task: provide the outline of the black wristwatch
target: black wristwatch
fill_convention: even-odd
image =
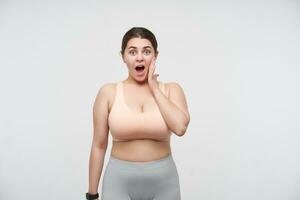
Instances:
[[[99,193],[94,194],[86,193],[86,199],[89,200],[93,200],[98,198],[99,197]]]

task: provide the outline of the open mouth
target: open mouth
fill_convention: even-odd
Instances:
[[[135,67],[135,70],[138,72],[143,72],[143,71],[145,68],[146,67],[142,65],[140,66]]]

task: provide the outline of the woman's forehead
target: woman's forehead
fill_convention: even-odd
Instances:
[[[152,44],[151,43],[148,39],[140,38],[133,38],[129,40],[127,44],[127,48],[153,48]]]

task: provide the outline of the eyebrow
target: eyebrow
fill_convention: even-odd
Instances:
[[[132,48],[136,49],[138,48],[134,46],[130,46],[129,48],[128,46],[128,49]],[[151,46],[147,46],[143,47],[143,49],[147,48],[151,48]]]

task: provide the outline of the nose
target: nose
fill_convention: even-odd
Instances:
[[[142,52],[138,52],[140,53],[137,53],[137,61],[143,61],[143,56]]]

